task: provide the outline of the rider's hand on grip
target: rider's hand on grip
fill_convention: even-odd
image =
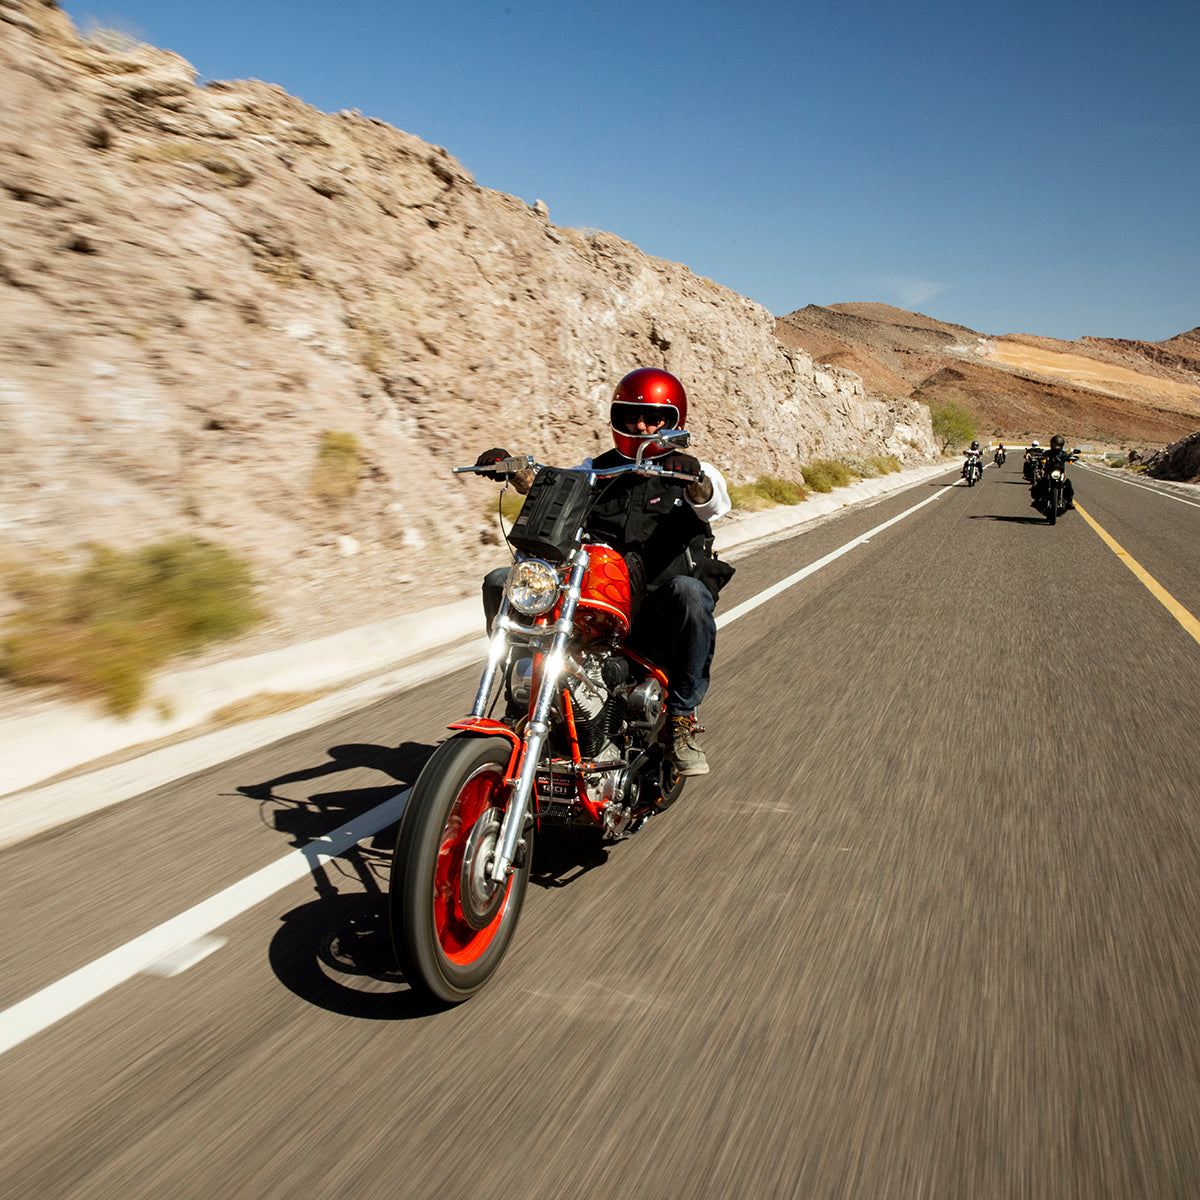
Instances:
[[[658,459],[659,464],[667,471],[675,473],[683,473],[698,477],[701,473],[701,466],[699,460],[690,455],[676,452],[672,452]]]
[[[501,462],[511,457],[507,450],[500,448],[493,448],[483,452],[477,459],[474,465],[478,467]],[[480,471],[479,473],[482,477],[502,482],[507,476],[494,471]]]

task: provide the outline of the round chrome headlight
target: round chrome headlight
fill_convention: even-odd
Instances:
[[[557,599],[560,585],[557,571],[548,563],[535,559],[526,559],[514,564],[507,577],[505,591],[510,606],[526,616],[536,616],[550,609]]]
[[[1050,478],[1057,481],[1063,479],[1063,472],[1060,470],[1052,470],[1050,473]]]

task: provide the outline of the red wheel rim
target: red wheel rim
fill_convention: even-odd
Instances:
[[[452,805],[442,832],[433,882],[433,917],[436,937],[446,958],[457,965],[471,965],[486,951],[503,921],[512,880],[511,875],[505,889],[505,897],[492,921],[482,929],[474,929],[464,917],[461,884],[463,860],[473,826],[483,813],[492,807],[502,782],[502,774],[497,767],[487,767],[466,782]]]

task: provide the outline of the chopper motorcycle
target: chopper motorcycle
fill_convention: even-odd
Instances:
[[[498,966],[513,936],[528,885],[535,835],[544,826],[591,826],[609,841],[627,837],[677,799],[685,782],[668,763],[658,737],[665,721],[667,675],[625,641],[632,623],[633,591],[628,563],[617,550],[584,532],[585,519],[609,480],[629,472],[666,476],[683,485],[698,478],[643,460],[644,444],[633,461],[602,470],[548,467],[521,455],[482,467],[454,467],[455,473],[486,471],[509,476],[531,469],[537,474],[507,538],[516,553],[492,627],[487,658],[470,714],[448,726],[454,733],[435,750],[414,785],[400,823],[390,879],[389,906],[393,945],[402,971],[413,988],[447,1004],[464,1001],[485,984]],[[663,430],[655,438],[682,449],[690,443],[686,430]]]
[[[966,480],[968,487],[974,487],[981,478],[982,473],[981,456],[979,452],[966,451],[966,458],[962,470],[962,477]]]

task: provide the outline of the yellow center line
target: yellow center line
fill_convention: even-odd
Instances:
[[[1092,518],[1076,500],[1075,509],[1099,535],[1120,559],[1196,641],[1200,644],[1200,622],[1160,584]]]

